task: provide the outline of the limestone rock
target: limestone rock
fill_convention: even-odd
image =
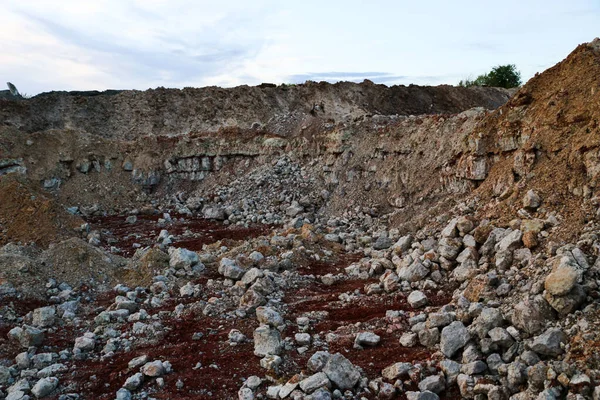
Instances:
[[[323,369],[323,371],[332,382],[341,390],[345,390],[353,388],[360,378],[360,373],[356,367],[347,359],[338,352],[330,357]]]
[[[550,328],[540,335],[535,338],[530,348],[537,353],[548,356],[557,356],[563,353],[564,349],[561,347],[561,343],[564,344],[568,343],[568,339],[565,333],[561,329],[557,328]]]
[[[441,335],[440,349],[446,356],[450,358],[459,350],[465,346],[471,337],[467,329],[461,321],[454,321],[443,329]]]
[[[279,331],[270,327],[267,325],[262,325],[255,329],[253,337],[254,337],[254,354],[261,357],[269,355],[280,355],[282,348],[281,337]]]

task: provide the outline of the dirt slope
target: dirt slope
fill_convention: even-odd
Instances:
[[[45,194],[33,184],[23,179],[18,178],[14,175],[0,176],[0,246],[10,242],[26,244],[30,242],[35,242],[41,246],[47,246],[48,244],[73,235],[73,229],[83,223],[81,219],[70,215],[49,196]]]
[[[544,200],[545,207],[556,211],[570,223],[563,224],[566,235],[575,233],[593,215],[600,176],[600,42],[597,38],[593,43],[580,45],[563,61],[541,74],[537,75],[521,88],[511,100],[483,120],[472,132],[465,144],[468,149],[456,164],[460,167],[479,165],[481,172],[475,179],[482,182],[476,192],[483,204],[489,203],[487,207],[489,216],[509,216],[522,207],[521,200],[526,191],[532,189],[538,192]]]
[[[145,135],[180,135],[192,132],[213,131],[223,127],[236,127],[247,129],[253,126],[261,126],[278,135],[287,136],[298,131],[308,118],[316,116],[331,122],[351,121],[355,118],[367,114],[395,115],[455,113],[477,106],[493,109],[504,103],[509,97],[509,91],[495,88],[460,88],[449,86],[426,87],[416,86],[392,86],[376,85],[369,81],[359,84],[344,82],[334,84],[311,82],[303,85],[283,86],[265,85],[253,87],[243,86],[227,89],[217,87],[174,89],[161,89],[142,91],[116,91],[90,96],[80,92],[71,93],[57,92],[45,93],[25,101],[12,101],[0,99],[0,120],[4,126],[12,126],[27,132],[32,132],[53,129],[71,129],[82,130],[97,136],[133,139]]]

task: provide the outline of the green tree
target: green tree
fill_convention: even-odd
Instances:
[[[459,82],[459,86],[469,87],[474,86],[487,86],[509,88],[517,87],[522,84],[521,75],[514,64],[507,65],[495,66],[489,73],[480,75],[474,80],[468,78]]]

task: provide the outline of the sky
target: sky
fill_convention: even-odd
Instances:
[[[0,0],[0,80],[13,82],[22,93],[30,95],[53,90],[149,89],[161,86],[173,88],[271,83],[302,83],[306,81],[361,81],[367,79],[388,85],[403,84],[435,85],[456,83],[463,78],[473,78],[497,65],[516,64],[525,81],[565,58],[578,44],[591,41],[600,34],[600,0],[452,0],[389,1],[333,0],[274,1],[268,0],[94,0]]]

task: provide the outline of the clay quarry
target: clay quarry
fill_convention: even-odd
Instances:
[[[562,61],[517,88],[386,86],[370,82],[218,87],[90,92],[48,92],[26,99],[0,95],[0,399],[190,399],[423,399],[600,399],[600,39],[579,46]]]

